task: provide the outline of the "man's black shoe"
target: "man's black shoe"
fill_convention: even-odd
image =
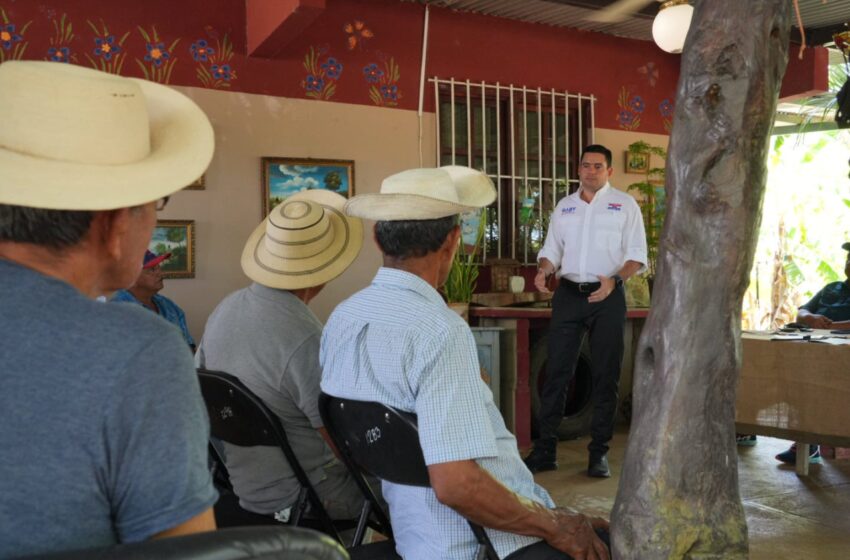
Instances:
[[[610,477],[610,472],[607,457],[607,455],[603,455],[595,456],[591,455],[590,458],[587,473],[589,477],[604,478]]]
[[[556,461],[556,454],[554,450],[545,450],[535,447],[533,450],[524,460],[527,467],[532,473],[536,473],[545,471],[558,470],[558,464]]]

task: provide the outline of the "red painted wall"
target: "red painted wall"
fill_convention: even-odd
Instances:
[[[418,105],[419,71],[424,9],[419,3],[401,3],[395,0],[327,0],[327,9],[302,33],[291,41],[275,60],[246,57],[245,0],[148,0],[141,2],[94,0],[0,0],[0,60],[22,56],[28,59],[68,58],[76,63],[168,83],[282,96],[416,109]],[[606,35],[432,8],[427,75],[580,92],[597,96],[596,123],[598,127],[664,133],[669,125],[680,57],[664,53],[650,42],[621,39]],[[426,88],[426,110],[433,110],[433,86]]]

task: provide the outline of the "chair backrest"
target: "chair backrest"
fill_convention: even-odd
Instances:
[[[339,544],[327,536],[313,530],[280,526],[238,527],[163,539],[153,539],[136,543],[93,549],[89,549],[32,557],[32,560],[221,560],[348,560],[349,556]]]
[[[326,429],[345,460],[347,467],[356,473],[366,471],[381,479],[398,484],[423,487],[430,487],[430,479],[419,440],[417,418],[415,414],[397,409],[378,402],[353,400],[329,395],[323,392],[319,398],[319,409]],[[476,559],[498,560],[498,556],[483,528],[469,520],[472,532],[479,544]]]
[[[211,429],[211,437],[236,445],[245,447],[268,446],[280,448],[302,489],[301,493],[293,509],[291,525],[299,525],[307,503],[311,506],[313,514],[317,516],[330,534],[339,540],[339,535],[304,470],[298,460],[288,441],[285,431],[278,417],[236,377],[228,373],[201,368],[197,370],[202,394],[207,408]]]

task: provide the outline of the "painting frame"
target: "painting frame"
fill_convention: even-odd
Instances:
[[[625,151],[625,173],[641,174],[649,171],[649,164],[650,154],[647,152],[637,152]]]
[[[205,172],[197,179],[182,189],[184,190],[205,190]]]
[[[195,278],[195,257],[196,253],[195,240],[195,220],[162,219],[157,221],[148,249],[156,254],[160,254],[164,252],[172,252],[172,257],[164,261],[160,266],[163,278],[178,279]],[[180,231],[183,235],[169,235],[169,230]]]
[[[324,177],[323,182],[327,185],[327,176],[334,171],[338,176],[339,186],[331,190],[348,198],[354,197],[355,189],[355,160],[324,159],[289,157],[261,157],[262,177],[261,193],[262,199],[262,215],[264,219],[275,206],[296,192],[307,189],[318,188],[327,188],[320,185],[318,178]]]

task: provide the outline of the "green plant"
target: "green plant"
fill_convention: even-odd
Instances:
[[[458,246],[453,258],[447,279],[442,289],[447,301],[451,303],[461,302],[465,304],[469,302],[476,287],[479,271],[478,252],[482,249],[482,244],[487,227],[487,211],[481,211],[477,227],[476,240],[468,252],[461,235],[458,240]]]
[[[666,149],[654,146],[642,141],[638,141],[629,145],[628,151],[633,154],[645,154],[648,159],[648,164],[642,181],[631,184],[626,188],[630,191],[638,191],[641,195],[640,205],[646,233],[647,249],[647,270],[646,275],[649,280],[655,279],[658,249],[666,211],[664,196],[664,189],[665,169],[661,167],[653,167],[653,156],[660,157],[663,161],[666,157]]]

